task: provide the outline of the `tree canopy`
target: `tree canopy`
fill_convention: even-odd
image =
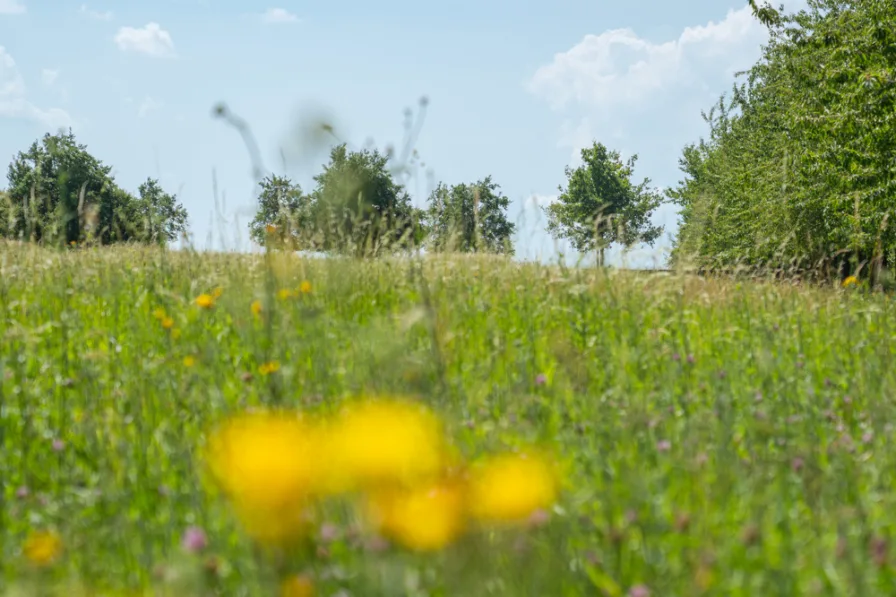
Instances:
[[[9,186],[0,204],[0,237],[29,239],[40,242],[97,242],[103,244],[128,241],[163,243],[175,239],[187,226],[187,213],[174,196],[163,191],[157,180],[149,179],[140,186],[137,198],[119,187],[111,174],[111,167],[104,164],[88,152],[86,146],[77,142],[72,132],[47,135],[33,143],[28,150],[18,153],[8,167],[7,178]]]
[[[649,188],[650,180],[645,178],[641,183],[633,184],[632,179],[637,154],[623,163],[619,152],[610,150],[601,143],[595,142],[589,147],[581,150],[582,165],[574,169],[566,167],[567,188],[559,187],[560,194],[557,200],[544,208],[548,221],[548,231],[556,238],[568,239],[577,251],[597,250],[602,264],[604,250],[614,242],[629,246],[643,242],[651,245],[662,232],[662,228],[650,224],[650,216],[663,199],[661,194]]]
[[[887,0],[810,0],[805,11],[780,17],[770,24],[770,40],[757,64],[746,73],[746,79],[705,116],[710,128],[709,137],[686,147],[679,164],[686,177],[667,194],[681,206],[682,222],[672,259],[692,262],[702,267],[727,267],[738,265],[768,268],[855,271],[894,263],[896,256],[896,158],[896,39],[896,4]]]
[[[513,254],[512,236],[516,226],[508,220],[506,211],[510,200],[500,192],[500,188],[489,176],[472,184],[459,184],[450,186],[440,183],[430,196],[426,216],[427,230],[429,234],[427,245],[436,251],[483,252]]]

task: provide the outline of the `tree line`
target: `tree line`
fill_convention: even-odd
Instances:
[[[680,206],[681,224],[675,237],[671,258],[673,264],[691,264],[703,270],[753,268],[831,276],[866,275],[881,281],[896,261],[896,47],[896,4],[888,0],[808,0],[808,8],[792,15],[749,0],[756,18],[768,28],[769,40],[756,64],[704,115],[710,134],[683,149],[679,164],[685,178],[664,193],[650,187],[650,180],[633,181],[636,156],[627,160],[598,141],[581,151],[581,165],[567,169],[557,200],[544,207],[549,234],[568,241],[580,252],[595,252],[599,263],[610,244],[653,244],[663,230],[649,220],[657,206],[667,200]],[[440,182],[421,207],[415,206],[405,188],[392,177],[386,156],[375,150],[350,151],[344,144],[334,147],[308,193],[285,176],[269,175],[258,184],[258,212],[250,224],[250,237],[264,246],[364,256],[424,247],[429,251],[513,253],[515,226],[507,216],[509,201],[493,178],[450,185]],[[70,133],[46,136],[16,157],[8,170],[9,188],[0,200],[0,234],[7,237],[108,243],[129,241],[162,242],[173,239],[186,225],[186,211],[151,178],[133,195],[116,186],[108,167],[88,154]]]
[[[424,208],[414,206],[406,189],[394,179],[386,156],[375,149],[352,151],[342,144],[334,146],[310,193],[285,176],[270,174],[259,182],[256,214],[249,226],[251,240],[269,248],[365,256],[423,248],[432,252],[485,252],[512,256],[515,225],[507,215],[510,200],[490,176],[474,182],[449,185],[441,182],[431,191]],[[8,188],[0,197],[0,237],[45,243],[108,244],[127,242],[169,243],[186,230],[187,213],[175,196],[164,191],[156,179],[148,178],[134,196],[117,185],[109,167],[93,156],[68,132],[45,136],[15,156],[7,171]],[[661,194],[648,188],[649,179],[635,185],[631,180],[635,157],[624,163],[619,154],[598,143],[582,152],[583,166],[566,170],[568,184],[556,202],[546,208],[551,235],[570,239],[577,250],[604,249],[612,243],[653,242],[661,230],[648,222],[651,212],[661,202]]]

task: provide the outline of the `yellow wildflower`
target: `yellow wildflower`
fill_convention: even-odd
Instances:
[[[378,528],[383,535],[412,550],[421,551],[433,551],[443,548],[454,540],[463,532],[465,524],[464,509],[464,494],[461,487],[456,483],[448,481],[410,489],[387,490],[374,494],[368,503],[369,512]]]
[[[174,325],[174,321],[172,318],[168,317],[164,317],[161,321],[161,326],[165,329],[171,329]]]
[[[336,422],[330,450],[335,462],[333,473],[343,476],[335,483],[349,489],[357,486],[415,482],[421,478],[429,477],[440,471],[445,462],[446,452],[439,421],[431,412],[416,404],[394,400],[377,400],[357,403],[348,407]]]
[[[278,298],[281,300],[286,300],[297,295],[293,290],[287,289],[280,289],[277,294]]]
[[[195,303],[200,307],[205,309],[209,309],[213,307],[215,303],[215,298],[208,294],[202,293],[195,299]]]
[[[270,544],[283,544],[299,536],[305,531],[307,523],[302,508],[308,498],[316,494],[320,486],[319,480],[322,463],[318,459],[320,452],[315,444],[317,429],[307,421],[292,415],[263,412],[244,415],[227,422],[211,436],[206,454],[206,458],[213,478],[231,500],[248,534],[260,542]]]
[[[161,320],[165,318],[166,317],[166,313],[164,309],[160,308],[156,308],[153,312],[153,317],[159,320]]]
[[[842,287],[846,288],[847,287],[858,284],[858,281],[856,276],[850,276],[846,278],[845,278],[842,283]]]
[[[262,304],[260,300],[256,300],[251,303],[250,309],[254,316],[259,316],[262,311]]]
[[[471,513],[478,519],[489,522],[500,522],[509,523],[526,521],[536,510],[548,508],[556,499],[557,483],[555,472],[547,460],[535,455],[524,455],[506,454],[489,459],[472,473],[468,498]]]
[[[196,363],[196,358],[190,355],[188,355],[183,358],[183,365],[188,368],[193,367]]]
[[[274,225],[272,224],[268,224],[265,226],[265,230],[267,234],[272,234],[276,233],[277,229],[278,228]]]
[[[275,372],[279,371],[280,367],[280,363],[277,361],[269,361],[271,362],[264,363],[259,366],[259,373],[262,375],[268,375]]]
[[[293,575],[284,580],[281,584],[280,589],[280,597],[313,597],[315,593],[314,585],[311,579],[304,575]]]
[[[306,294],[310,293],[312,289],[312,285],[309,281],[305,280],[305,281],[301,282],[299,289],[300,293]]]
[[[29,534],[26,540],[23,548],[23,552],[26,558],[33,564],[42,567],[52,564],[58,557],[61,553],[63,546],[61,538],[54,531],[37,531]]]
[[[212,296],[216,299],[221,297],[223,293],[223,288],[221,287],[216,287],[212,292]]]

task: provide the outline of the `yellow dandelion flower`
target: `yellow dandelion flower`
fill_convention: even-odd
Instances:
[[[33,564],[37,566],[44,567],[53,563],[61,553],[63,546],[61,538],[54,531],[36,531],[29,534],[23,547],[24,556]]]
[[[214,288],[212,292],[212,296],[216,299],[221,297],[224,291],[223,287],[218,287]]]
[[[330,449],[336,463],[333,467],[333,474],[342,476],[335,483],[349,489],[360,486],[400,483],[411,483],[439,472],[445,463],[446,453],[444,439],[439,421],[431,412],[416,404],[394,400],[375,400],[356,403],[346,408],[336,422]]]
[[[306,280],[300,283],[299,291],[303,294],[306,294],[310,293],[312,289],[312,285],[309,281]]]
[[[468,497],[470,511],[476,518],[488,522],[511,523],[524,521],[539,509],[546,509],[555,501],[557,494],[557,479],[554,469],[545,458],[535,455],[523,455],[507,454],[491,458],[472,472]]]
[[[156,308],[153,312],[153,317],[156,319],[161,320],[165,318],[167,316],[165,310],[161,308]]]
[[[461,486],[454,482],[443,482],[410,489],[387,490],[373,494],[368,503],[368,512],[380,532],[385,536],[410,549],[418,551],[433,551],[445,547],[457,538],[463,531],[465,526],[464,505],[464,493]]]
[[[264,363],[259,366],[259,373],[262,375],[268,375],[279,371],[280,367],[280,363],[277,361],[269,361],[271,362]]]
[[[256,300],[251,303],[250,308],[251,312],[256,316],[260,315],[262,311],[262,304],[260,300]]]
[[[858,280],[856,276],[850,276],[846,278],[845,278],[842,283],[842,287],[846,288],[847,287],[858,284]]]
[[[206,453],[206,458],[212,477],[230,499],[248,534],[258,541],[269,544],[283,544],[299,536],[306,530],[307,523],[302,508],[308,498],[316,495],[319,490],[322,464],[319,459],[321,454],[316,445],[317,430],[311,423],[294,415],[261,412],[244,415],[228,421],[211,435]]]
[[[215,302],[215,298],[211,295],[204,293],[198,296],[195,300],[196,305],[202,308],[206,309],[210,309],[214,306]]]
[[[293,290],[289,289],[280,289],[277,294],[278,298],[281,300],[287,300],[293,297],[297,295]]]
[[[196,363],[196,358],[190,355],[188,355],[183,358],[183,365],[188,368],[193,367]]]
[[[165,329],[171,329],[174,325],[174,321],[172,318],[168,317],[164,317],[161,321],[161,326]]]
[[[281,582],[280,589],[280,597],[313,597],[315,594],[314,584],[310,578],[304,575],[293,575]]]

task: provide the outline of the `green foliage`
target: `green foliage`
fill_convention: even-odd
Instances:
[[[560,195],[557,201],[544,208],[548,218],[548,231],[556,238],[567,238],[578,251],[598,250],[602,261],[603,251],[615,241],[628,247],[641,242],[652,245],[663,229],[650,224],[650,215],[661,202],[661,195],[648,187],[650,180],[646,179],[636,186],[631,180],[637,156],[633,156],[626,162],[622,161],[619,152],[610,150],[602,144],[595,142],[592,147],[581,150],[583,164],[576,169],[566,168],[567,189],[560,188]]]
[[[896,4],[882,0],[810,0],[808,10],[783,17],[771,29],[771,40],[743,83],[706,116],[711,131],[708,139],[686,148],[680,164],[686,178],[668,195],[682,207],[682,225],[673,257],[677,262],[692,261],[703,267],[735,266],[839,270],[870,270],[874,273],[896,261],[896,109]]]
[[[331,149],[330,161],[314,179],[317,186],[308,197],[287,178],[271,176],[260,183],[259,207],[256,217],[250,225],[250,233],[257,242],[265,243],[264,226],[280,224],[280,239],[294,247],[325,252],[369,256],[415,246],[422,240],[424,231],[421,225],[424,213],[413,206],[405,189],[394,180],[388,168],[388,158],[375,150],[348,151],[344,143]]]
[[[449,186],[440,183],[428,198],[429,205],[426,216],[429,235],[428,244],[434,251],[513,253],[511,239],[516,226],[508,220],[506,212],[511,200],[499,192],[500,187],[489,177],[472,184],[460,184]]]
[[[0,204],[0,232],[6,238],[22,238],[42,242],[98,242],[103,244],[135,240],[157,242],[173,239],[186,225],[186,213],[173,196],[164,193],[155,180],[150,179],[139,188],[140,197],[136,198],[118,187],[110,173],[112,169],[88,153],[86,146],[77,142],[73,132],[46,135],[40,141],[35,141],[27,151],[19,152],[9,166],[7,175],[9,186],[4,199]]]
[[[300,186],[292,182],[289,178],[275,175],[269,175],[259,183],[258,210],[249,227],[252,240],[263,246],[271,239],[276,240],[279,246],[297,250],[303,248],[303,239],[309,232],[313,232],[314,225],[311,209],[311,197],[303,193]],[[276,232],[272,234],[265,229],[270,226],[276,227]]]

